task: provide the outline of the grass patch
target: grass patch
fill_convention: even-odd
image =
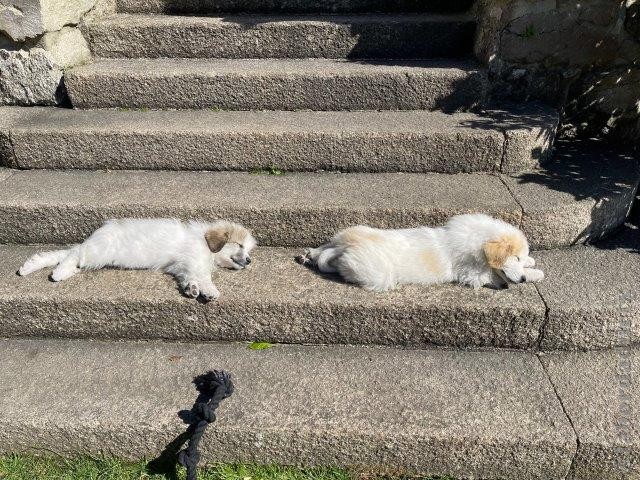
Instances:
[[[152,474],[147,471],[146,463],[128,463],[116,460],[81,458],[70,460],[59,458],[14,455],[0,458],[0,479],[5,480],[173,480],[173,476],[169,477],[163,474]],[[234,465],[220,465],[203,468],[199,473],[198,480],[352,480],[352,476],[344,470],[324,468],[304,469],[276,466]],[[181,466],[178,470],[178,480],[185,480],[185,471]]]
[[[249,349],[254,350],[265,350],[269,349],[273,346],[271,343],[267,342],[253,342],[249,345]]]
[[[259,175],[271,175],[280,176],[285,175],[285,171],[279,168],[274,166],[269,166],[271,167],[259,168],[258,168],[250,170],[250,174]]]
[[[26,455],[0,456],[0,480],[184,480],[187,472],[182,467],[178,468],[178,476],[149,473],[146,462],[130,463],[112,459],[98,459],[86,458],[66,459],[58,457],[38,457]],[[393,480],[414,479],[429,480],[456,480],[451,477],[410,477],[394,475],[381,476],[368,473],[355,472],[334,468],[302,468],[278,466],[234,465],[221,464],[200,469],[198,480],[371,480],[376,479]]]

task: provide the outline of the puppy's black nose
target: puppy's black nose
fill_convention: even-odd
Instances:
[[[526,281],[526,277],[524,275],[520,277],[519,282],[520,283],[524,283]]]
[[[251,263],[251,261],[252,261],[250,257],[247,257],[246,260],[245,259],[247,265]]]

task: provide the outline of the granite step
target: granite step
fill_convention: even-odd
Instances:
[[[252,170],[266,168],[294,171],[334,170],[348,172],[429,172],[452,173],[486,171],[516,172],[537,166],[547,158],[553,142],[558,116],[554,110],[536,104],[490,110],[480,114],[418,111],[292,112],[137,111],[97,110],[80,111],[67,109],[0,107],[0,136],[6,139],[7,148],[0,152],[0,165],[26,169],[153,169],[176,170]]]
[[[68,70],[65,74],[65,84],[73,106],[81,109],[106,108],[197,109],[209,108],[227,110],[443,110],[469,109],[482,103],[486,94],[487,82],[486,72],[473,62],[449,60],[422,60],[400,61],[386,60],[354,61],[329,59],[99,59],[93,63]]]
[[[16,170],[0,183],[0,243],[68,243],[80,241],[109,218],[128,217],[226,218],[238,221],[251,228],[263,246],[298,246],[322,243],[339,229],[356,223],[388,228],[441,224],[456,213],[481,212],[502,218],[522,228],[534,248],[551,248],[571,245],[600,237],[622,224],[627,216],[638,184],[638,166],[635,159],[599,148],[599,143],[588,143],[563,145],[543,168],[513,175],[459,174],[284,172],[279,171],[229,172],[147,171]]]
[[[476,290],[455,285],[405,286],[384,294],[375,294],[342,282],[337,277],[321,275],[296,263],[294,258],[302,249],[259,247],[254,254],[251,269],[242,272],[216,271],[214,280],[222,294],[217,302],[204,305],[181,296],[173,279],[162,273],[112,270],[85,272],[62,283],[48,282],[49,269],[24,277],[16,276],[16,270],[34,252],[59,248],[51,245],[26,246],[12,245],[0,246],[0,336],[85,338],[110,340],[159,339],[177,341],[268,341],[278,343],[381,345],[420,348],[439,346],[462,349],[486,347],[533,350],[591,350],[640,344],[640,301],[636,293],[640,275],[640,233],[629,226],[624,235],[618,235],[616,247],[601,243],[596,246],[535,252],[534,256],[547,277],[539,284],[512,285],[508,290],[497,291],[486,288]]]
[[[66,456],[82,455],[116,457],[132,460],[154,458],[187,428],[177,412],[190,409],[198,394],[191,380],[211,369],[225,369],[232,374],[236,392],[219,407],[216,421],[200,444],[203,462],[315,465],[352,467],[369,472],[397,471],[434,475],[451,475],[457,478],[564,479],[576,454],[576,435],[541,364],[534,354],[521,352],[427,351],[355,347],[276,346],[268,350],[253,351],[245,344],[195,344],[28,340],[0,340],[0,409],[0,452],[48,452]],[[615,464],[618,459],[578,457],[592,462],[594,468]],[[609,437],[602,433],[595,441],[605,454],[617,454],[606,443]],[[597,376],[610,384],[615,380]]]
[[[117,14],[86,24],[83,29],[92,51],[97,57],[148,58],[170,57],[175,58],[369,58],[401,59],[450,58],[469,56],[473,48],[475,23],[469,15],[440,15],[426,14],[392,15],[379,14],[359,15],[288,16],[276,15],[231,15],[220,17],[205,17]]]
[[[460,12],[468,10],[472,6],[473,0],[116,0],[118,12],[141,13],[198,14],[227,13],[233,12],[238,13],[346,13],[391,12]]]

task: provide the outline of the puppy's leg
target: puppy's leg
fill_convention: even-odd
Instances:
[[[322,253],[324,251],[332,245],[328,243],[316,248],[312,248],[305,250],[304,254],[296,256],[295,260],[299,263],[303,265],[316,266],[317,264],[318,258]]]
[[[220,292],[214,284],[210,276],[207,278],[202,278],[199,283],[200,291],[200,295],[203,300],[207,302],[217,300],[220,296]]]
[[[296,257],[296,261],[301,264],[316,267],[320,272],[327,273],[338,273],[338,271],[334,264],[334,260],[341,255],[342,251],[341,249],[334,247],[330,244],[326,244],[314,249],[307,250],[304,255]]]
[[[207,259],[198,260],[195,259],[183,265],[173,265],[166,269],[167,272],[173,274],[179,282],[183,292],[187,297],[194,298],[200,297],[205,301],[209,301],[216,300],[221,294],[212,281],[212,266]]]
[[[318,257],[317,262],[317,267],[321,272],[326,273],[337,273],[338,271],[334,263],[334,262],[342,253],[340,249],[336,248],[328,248],[321,253]]]
[[[200,291],[198,283],[194,280],[190,279],[184,279],[186,280],[180,283],[182,291],[187,297],[196,299],[200,295]]]
[[[526,268],[530,268],[534,267],[536,263],[534,259],[530,256],[526,258],[524,262],[524,267]]]
[[[70,250],[66,257],[62,260],[52,272],[51,279],[55,282],[63,281],[77,274],[80,270],[78,267],[79,256],[76,248]]]
[[[194,297],[200,296],[206,302],[217,300],[220,296],[220,292],[214,284],[212,280],[212,269],[198,269],[190,272],[189,275],[188,288],[191,289],[191,293],[199,292]]]
[[[187,265],[180,263],[176,263],[168,266],[164,269],[165,272],[174,276],[179,285],[181,291],[185,296],[196,299],[200,294],[200,290],[198,282],[196,280],[194,275]]]
[[[544,273],[542,270],[530,268],[525,268],[524,270],[525,282],[538,282],[544,279]]]
[[[58,264],[69,254],[69,250],[56,250],[58,251],[41,252],[33,255],[21,266],[18,272],[21,276],[29,275],[34,272],[48,267],[52,267]]]

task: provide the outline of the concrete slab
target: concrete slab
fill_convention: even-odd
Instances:
[[[545,314],[544,304],[532,285],[517,286],[503,291],[484,289],[477,290],[451,285],[427,287],[409,286],[384,294],[375,294],[341,282],[336,278],[324,278],[295,262],[294,257],[301,250],[261,248],[256,253],[250,270],[240,272],[216,271],[214,280],[222,294],[217,303],[201,304],[181,296],[174,281],[161,273],[108,270],[84,273],[58,285],[47,280],[50,270],[24,277],[17,276],[16,271],[31,254],[50,247],[2,246],[0,252],[0,336],[73,337],[115,339],[223,340],[238,341],[268,340],[274,342],[313,344],[372,344],[422,347],[429,346],[534,348]]]
[[[505,182],[524,211],[522,228],[532,243],[544,248],[550,248],[596,240],[624,223],[632,204],[640,177],[637,160],[631,155],[613,151],[597,141],[558,142],[552,159],[542,169],[504,178]]]
[[[154,456],[186,428],[176,413],[190,408],[197,395],[190,380],[212,368],[225,369],[233,374],[237,391],[220,406],[218,419],[201,444],[205,461],[354,466],[375,470],[389,467],[411,472],[481,478],[562,479],[567,473],[575,448],[575,436],[538,360],[531,354],[508,352],[415,351],[361,348],[277,346],[267,351],[250,351],[246,345],[200,345],[156,343],[109,343],[62,341],[4,340],[0,349],[0,409],[0,451],[48,451],[66,455],[81,454],[117,456],[128,459]]]
[[[82,240],[109,218],[124,217],[166,217],[211,219],[224,218],[236,220],[253,230],[261,244],[267,246],[297,246],[323,243],[341,228],[362,223],[387,228],[417,225],[440,224],[453,214],[474,211],[485,212],[518,224],[522,212],[497,177],[477,174],[442,175],[434,174],[380,174],[288,173],[284,175],[267,175],[233,172],[67,171],[34,171],[17,171],[0,192],[0,243],[72,243]]]
[[[616,479],[640,478],[640,352],[636,349],[616,349],[607,351],[552,355],[546,355],[541,357],[578,435],[579,445],[569,479],[588,480],[599,478]]]
[[[486,72],[473,62],[436,60],[428,61],[353,61],[318,59],[107,59],[65,71],[65,84],[74,107],[82,109],[115,107],[165,109],[278,110],[412,110],[418,109],[450,111],[469,108],[483,102],[487,84]]]
[[[640,342],[640,299],[638,295],[640,279],[640,235],[637,230],[623,233],[636,236],[636,247],[631,243],[617,243],[613,247],[606,244],[595,247],[580,247],[569,250],[554,250],[538,253],[537,258],[546,275],[545,281],[537,286],[549,309],[548,320],[544,330],[541,348],[546,349],[593,349],[636,344]]]
[[[458,58],[471,54],[476,24],[469,15],[391,14],[300,16],[248,15],[227,15],[223,17],[210,17],[118,14],[85,24],[83,31],[95,56],[106,58],[357,58]]]
[[[472,4],[472,0],[430,0],[426,2],[420,0],[274,0],[117,0],[117,11],[135,13],[203,14],[236,12],[235,13],[259,12],[266,13],[282,12],[291,13],[344,13],[359,12],[364,13],[379,12],[460,12],[468,10]]]
[[[44,108],[0,107],[0,114],[18,118],[10,125],[0,127],[0,135],[11,139],[4,163],[18,168],[79,169],[248,170],[273,167],[289,171],[338,170],[353,172],[430,172],[451,173],[499,170],[501,166],[509,171],[536,166],[541,159],[538,143],[543,131],[554,132],[558,114],[551,110],[531,105],[526,108],[532,120],[517,120],[520,111],[493,110],[483,114],[416,111],[305,112],[157,111],[76,110]],[[506,154],[505,132],[520,132],[517,151]],[[549,133],[547,148],[552,144],[553,134]]]

